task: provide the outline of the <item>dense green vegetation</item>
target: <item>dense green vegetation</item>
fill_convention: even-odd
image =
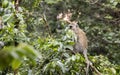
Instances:
[[[85,75],[85,70],[86,66],[85,59],[82,54],[74,54],[72,53],[74,42],[75,37],[72,31],[71,31],[67,28],[68,24],[68,23],[65,22],[56,18],[58,14],[62,12],[63,13],[67,12],[69,10],[73,14],[72,17],[73,22],[74,20],[78,21],[79,27],[85,31],[88,38],[89,45],[88,50],[88,56],[90,60],[102,75],[120,75],[120,0],[0,0],[0,75]],[[97,75],[97,74],[94,70],[90,69],[89,74],[90,75]]]

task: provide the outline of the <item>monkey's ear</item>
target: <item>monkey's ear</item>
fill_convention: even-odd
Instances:
[[[73,21],[74,24],[77,24],[79,22],[77,21]]]

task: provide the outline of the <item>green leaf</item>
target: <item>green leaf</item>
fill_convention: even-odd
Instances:
[[[3,16],[2,17],[3,22],[8,22],[6,21],[10,20],[11,17],[13,17],[13,14],[6,14]]]
[[[73,50],[73,46],[69,45],[67,45],[63,47],[70,49],[71,50]]]
[[[56,3],[62,0],[45,0],[45,3],[46,1],[49,5],[50,4]]]
[[[12,69],[14,70],[19,68],[22,62],[23,61],[21,61],[18,59],[14,59],[12,62]]]
[[[9,7],[8,6],[9,3],[8,0],[3,0],[2,5],[3,8]]]
[[[64,65],[61,61],[57,61],[57,65],[61,68],[62,72],[65,73],[66,69]]]
[[[114,75],[115,73],[116,75],[116,70],[114,68],[110,68],[110,69]]]

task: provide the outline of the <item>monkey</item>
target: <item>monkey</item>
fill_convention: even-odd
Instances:
[[[82,53],[83,54],[87,65],[86,70],[86,75],[89,75],[89,67],[90,67],[98,74],[96,75],[101,75],[101,73],[94,67],[92,63],[88,58],[87,53],[88,41],[87,37],[85,33],[82,29],[80,29],[78,24],[76,23],[78,22],[73,22],[69,21],[70,24],[68,25],[70,29],[74,32],[77,38],[77,40],[75,40],[75,43],[73,47],[74,51],[73,49],[74,54],[78,53]]]
[[[86,62],[87,65],[86,70],[86,75],[89,75],[89,67],[93,69],[97,74],[98,75],[103,75],[96,69],[95,65],[94,67],[92,63],[88,58],[87,53],[88,41],[87,37],[85,33],[82,29],[79,28],[79,26],[76,21],[71,21],[70,19],[72,15],[72,14],[69,10],[68,12],[63,14],[63,13],[58,14],[57,18],[58,20],[62,20],[70,24],[67,26],[75,33],[77,40],[76,38],[75,43],[73,47],[73,51],[71,51],[75,54],[78,53],[82,53],[84,55]]]
[[[73,22],[69,24],[69,28],[74,32],[77,38],[76,42],[75,40],[75,45],[74,46],[75,52],[79,52],[83,53],[85,49],[86,50],[87,50],[88,42],[85,32],[81,29],[79,27],[77,23]],[[78,48],[78,46],[79,46],[79,47]]]
[[[87,56],[87,52],[88,42],[85,32],[81,29],[79,27],[77,23],[76,22],[72,22],[68,25],[69,27],[75,34],[77,38],[77,40],[75,40],[75,43],[73,47],[74,50],[72,51],[76,54],[77,53],[82,53],[84,55],[87,65],[86,71],[86,75],[88,75],[89,69],[89,65],[90,63]]]

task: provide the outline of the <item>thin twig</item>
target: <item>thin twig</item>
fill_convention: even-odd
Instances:
[[[49,32],[49,35],[51,35],[50,27],[49,26],[48,22],[46,18],[46,15],[44,14],[43,13],[42,17],[45,24],[45,26]]]

